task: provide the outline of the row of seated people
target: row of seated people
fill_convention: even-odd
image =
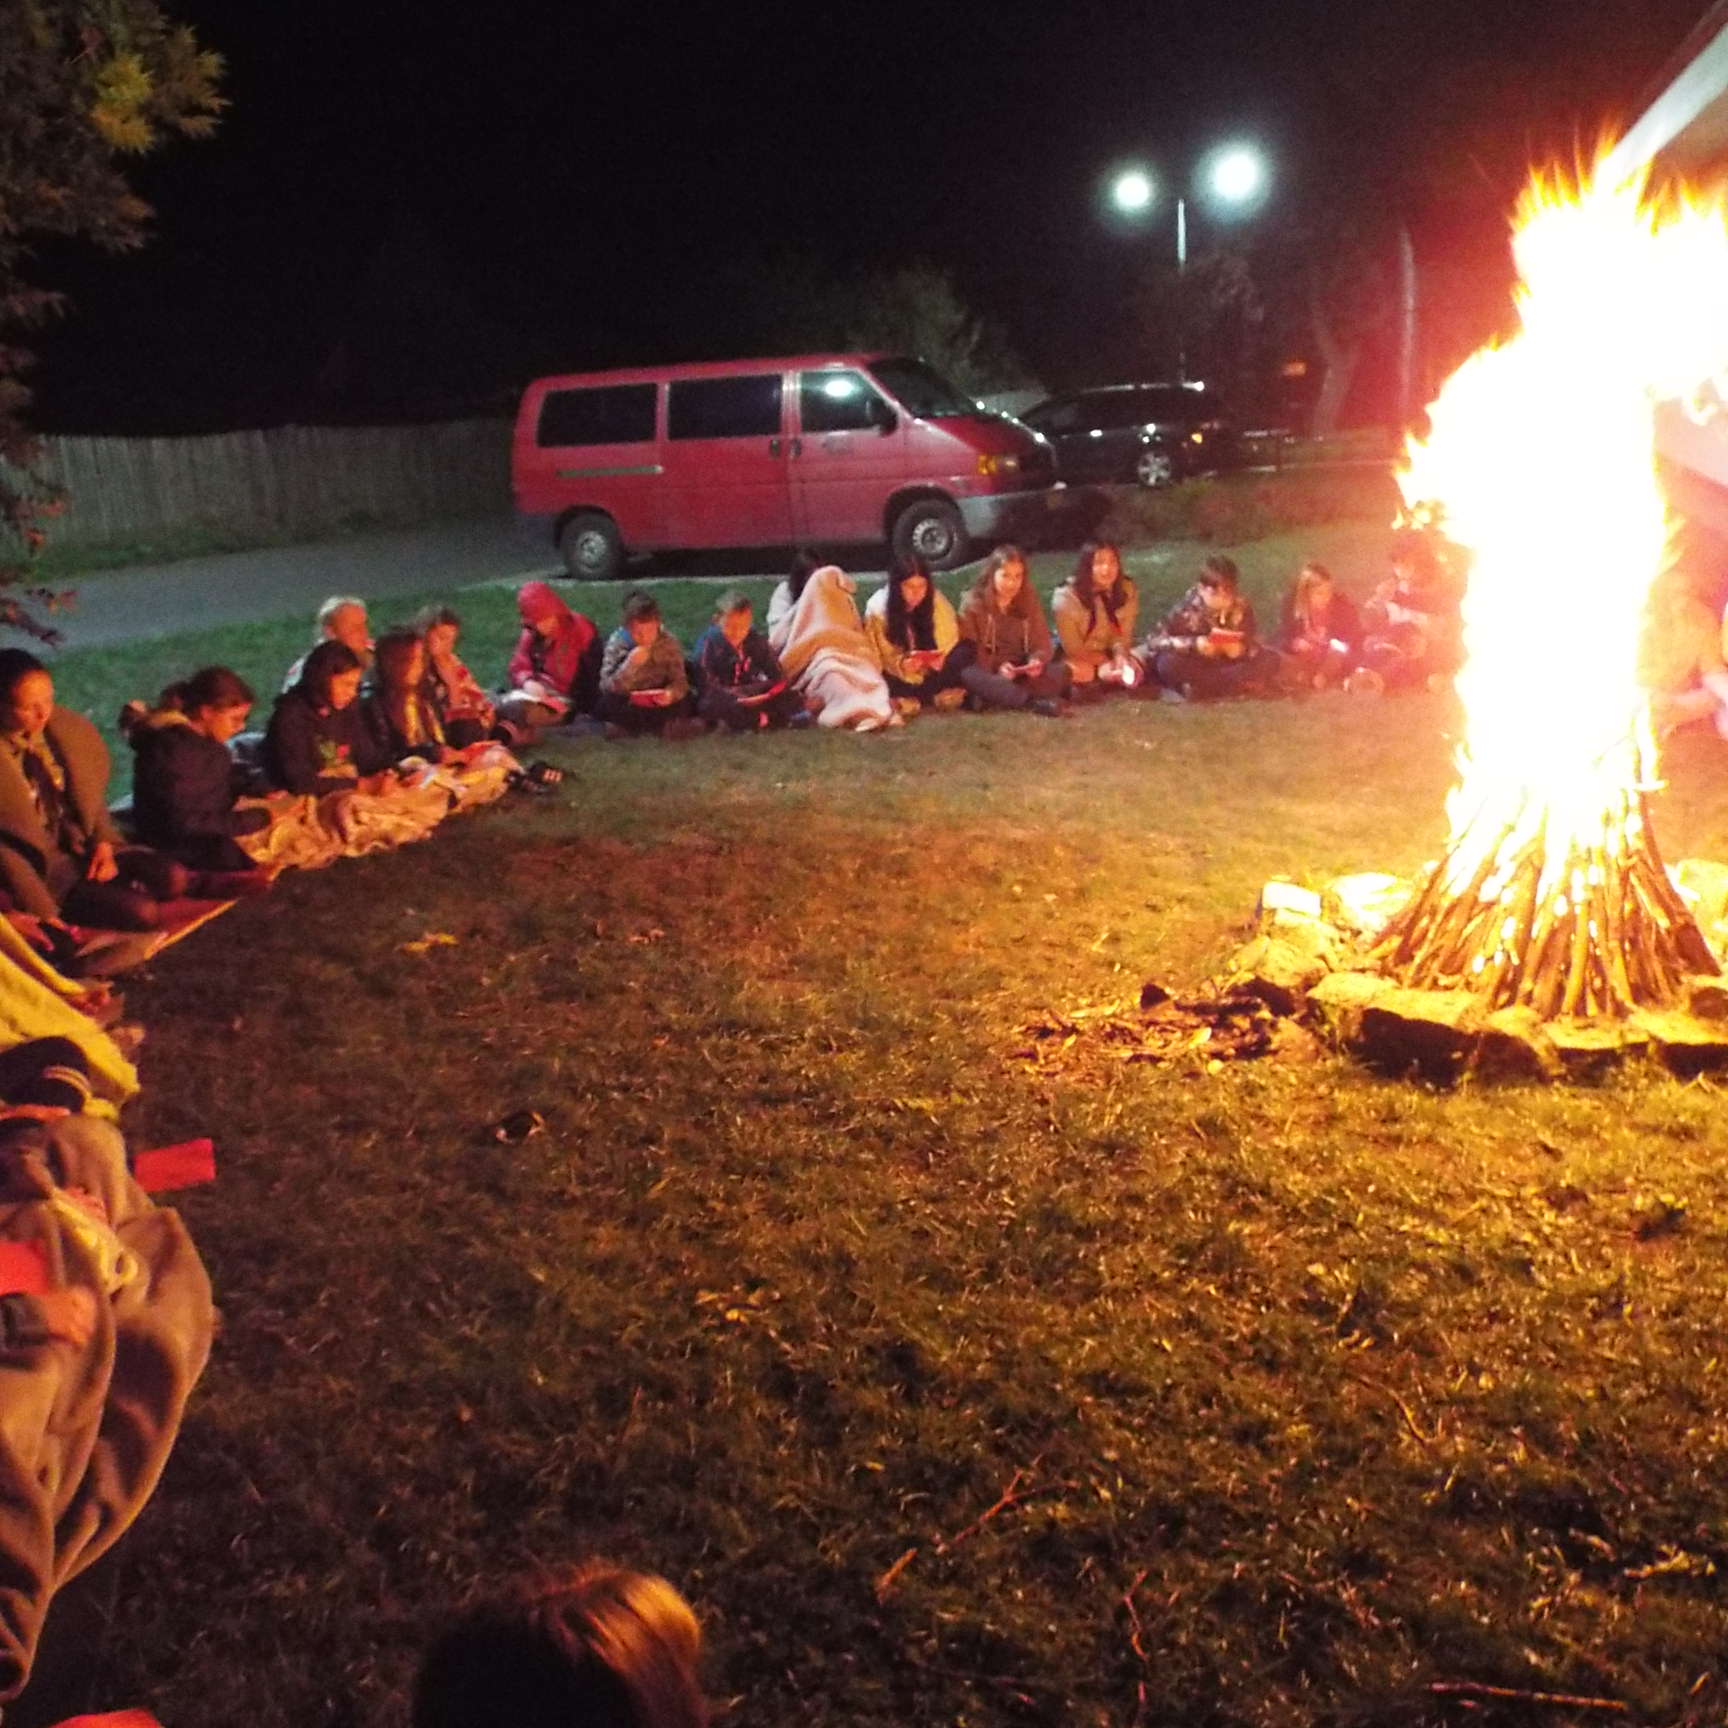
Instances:
[[[1290,589],[1277,646],[1262,642],[1233,562],[1209,558],[1198,582],[1152,633],[1137,637],[1138,595],[1113,544],[1084,547],[1072,575],[1054,594],[1048,620],[1018,547],[996,547],[957,607],[915,558],[900,560],[860,612],[852,578],[804,553],[773,593],[762,629],[747,595],[722,594],[711,623],[689,652],[666,630],[653,597],[635,592],[625,599],[622,624],[608,639],[542,582],[527,583],[518,595],[523,634],[510,665],[511,687],[491,711],[500,735],[520,743],[575,717],[590,716],[612,736],[758,730],[810,724],[868,732],[895,726],[927,709],[1017,709],[1056,719],[1073,703],[1121,689],[1195,699],[1338,683],[1380,691],[1444,677],[1457,666],[1458,594],[1421,536],[1395,545],[1391,572],[1361,617],[1321,565],[1308,564]],[[469,676],[459,662],[446,674],[433,653],[434,676],[445,689]],[[364,631],[364,614],[356,610],[349,627]]]
[[[501,695],[489,696],[458,655],[460,617],[442,607],[372,643],[363,602],[339,596],[321,610],[317,643],[292,669],[263,734],[244,745],[254,693],[228,668],[208,667],[125,717],[136,756],[130,842],[108,810],[109,755],[93,724],[56,703],[50,671],[23,649],[0,650],[0,895],[56,960],[69,961],[77,929],[150,931],[165,899],[253,892],[276,870],[424,837],[454,805],[484,803],[511,786],[547,788],[558,772],[542,764],[526,772],[511,750],[585,715],[614,735],[756,730],[812,724],[865,731],[895,726],[927,707],[1019,709],[1058,718],[1073,697],[1134,688],[1201,697],[1271,689],[1286,659],[1316,683],[1353,674],[1391,685],[1451,667],[1426,587],[1434,565],[1396,557],[1379,630],[1359,640],[1353,609],[1318,566],[1305,569],[1294,588],[1278,655],[1261,647],[1232,563],[1216,557],[1158,631],[1136,643],[1137,594],[1113,545],[1090,545],[1053,601],[1054,637],[1017,547],[997,547],[956,609],[917,561],[901,563],[860,614],[846,573],[804,554],[773,596],[764,635],[745,595],[725,594],[688,662],[650,595],[631,594],[609,639],[541,582],[526,583],[517,598],[523,626]]]
[[[449,747],[425,695],[425,647],[418,632],[403,630],[382,637],[373,658],[373,680],[363,697],[361,657],[341,641],[323,641],[307,655],[252,751],[237,751],[255,703],[252,689],[227,667],[207,667],[163,693],[155,709],[132,703],[122,718],[136,757],[127,833],[109,803],[111,759],[94,723],[56,701],[51,671],[26,650],[0,649],[0,912],[58,967],[83,970],[89,932],[154,932],[169,901],[229,899],[263,890],[282,867],[307,867],[425,837],[454,809],[487,803],[514,785],[551,783],[557,770],[525,771],[505,747],[486,739],[464,748]]]

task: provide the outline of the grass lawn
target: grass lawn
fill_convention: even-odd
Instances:
[[[1032,1064],[1020,1028],[1043,1013],[1198,975],[1238,940],[1263,878],[1415,867],[1439,840],[1453,709],[1426,696],[1203,708],[1120,703],[1060,725],[1016,716],[929,718],[897,734],[566,746],[566,796],[467,817],[424,846],[285,882],[164,957],[130,995],[152,1029],[131,1130],[140,1145],[213,1133],[223,1176],[183,1201],[224,1310],[214,1358],[157,1498],[110,1564],[111,1621],[86,1658],[90,1704],[147,1703],[167,1725],[393,1725],[427,1623],[486,1580],[595,1549],[664,1572],[689,1593],[709,1629],[711,1689],[751,1728],[1509,1723],[1615,1719],[1599,1712],[1432,1694],[1449,1682],[1619,1701],[1636,1724],[1720,1723],[1727,1712],[1728,1422],[1722,1337],[1728,1221],[1721,1088],[1637,1072],[1592,1089],[1426,1089],[1372,1079],[1341,1060],[1228,1068]],[[97,709],[217,651],[263,678],[301,644],[300,626],[271,641],[67,660],[61,689]],[[1728,856],[1728,753],[1686,739],[1659,809],[1669,854]],[[1380,536],[1342,530],[1305,537],[1360,592]],[[467,595],[475,664],[490,673],[508,621],[508,595]],[[1151,606],[1181,588],[1197,553],[1135,558]],[[1292,569],[1292,541],[1241,553],[1260,595]],[[667,585],[667,612],[686,637],[714,591]],[[545,1134],[505,1147],[490,1127],[523,1107],[545,1115]]]

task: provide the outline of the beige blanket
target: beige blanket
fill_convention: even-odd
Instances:
[[[829,565],[812,572],[795,604],[770,627],[770,642],[796,687],[814,707],[819,704],[818,723],[825,728],[847,727],[861,732],[901,724],[883,677],[879,658],[865,631],[854,600],[855,584],[837,567]]]
[[[0,1152],[0,1240],[37,1245],[51,1287],[81,1285],[99,1294],[95,1332],[82,1349],[60,1341],[0,1360],[0,1700],[14,1698],[27,1679],[53,1592],[101,1556],[134,1521],[158,1480],[210,1347],[214,1319],[208,1277],[177,1213],[155,1207],[126,1172],[120,1134],[107,1123],[74,1116]],[[91,1210],[65,1198],[74,1187],[94,1196],[109,1226],[91,1225]],[[51,1171],[57,1161],[65,1186],[57,1188]],[[124,1282],[109,1295],[116,1265]]]

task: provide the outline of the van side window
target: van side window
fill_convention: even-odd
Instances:
[[[781,429],[782,375],[777,374],[674,381],[669,386],[668,435],[672,440],[779,436]]]
[[[872,404],[883,401],[879,393],[859,372],[850,369],[801,373],[800,388],[800,412],[802,429],[805,434],[869,430],[881,423],[871,417]]]
[[[655,436],[656,384],[646,383],[548,392],[542,401],[536,436],[540,447],[651,442]]]

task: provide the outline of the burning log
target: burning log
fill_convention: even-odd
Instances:
[[[1526,1006],[1544,1021],[1582,1016],[1621,1020],[1641,1009],[1663,1009],[1684,1001],[1696,978],[1721,971],[1701,929],[1667,874],[1652,830],[1639,744],[1630,745],[1622,779],[1606,772],[1602,813],[1596,823],[1562,822],[1529,794],[1508,820],[1476,818],[1428,872],[1371,952],[1371,963],[1403,985],[1416,989],[1470,991],[1490,1010]]]

